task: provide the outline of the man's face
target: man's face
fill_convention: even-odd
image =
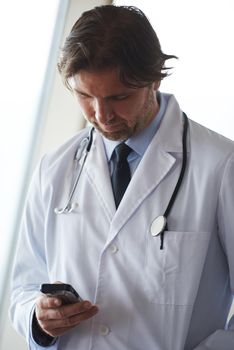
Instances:
[[[133,88],[125,86],[119,79],[117,69],[109,69],[96,72],[84,70],[79,71],[71,80],[71,85],[80,105],[82,112],[87,120],[108,139],[113,140],[124,140],[132,136],[137,134],[145,128],[153,119],[158,111],[159,107],[155,92],[159,86],[158,81],[149,86],[141,88]]]

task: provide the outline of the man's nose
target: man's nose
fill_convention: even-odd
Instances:
[[[107,100],[101,99],[99,99],[95,101],[95,119],[99,122],[103,124],[107,123],[108,121],[112,119],[112,113],[110,104]]]

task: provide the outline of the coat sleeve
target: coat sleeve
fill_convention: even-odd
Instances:
[[[19,238],[12,272],[11,291],[10,318],[15,328],[21,335],[25,337],[30,349],[44,349],[34,342],[31,335],[31,329],[32,317],[35,306],[35,301],[39,294],[39,287],[42,282],[48,282],[48,277],[46,265],[46,260],[44,248],[44,211],[41,193],[41,164],[36,170],[31,183],[29,189],[21,225]],[[53,350],[57,348],[56,344],[47,348]]]
[[[217,215],[218,215],[218,222],[220,238],[225,254],[226,254],[229,271],[230,285],[232,295],[234,295],[234,256],[233,252],[234,244],[234,155],[232,154],[229,158],[226,164],[221,182]],[[234,350],[234,314],[230,319],[225,329],[217,330],[206,339],[198,346],[194,350]]]

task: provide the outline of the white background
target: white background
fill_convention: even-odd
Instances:
[[[179,57],[179,61],[171,60],[166,64],[174,67],[173,74],[162,82],[161,90],[175,94],[184,112],[192,119],[234,140],[234,41],[233,37],[234,29],[234,0],[165,0],[161,1],[153,0],[118,1],[114,2],[119,5],[134,5],[140,8],[147,15],[157,34],[163,51],[167,54],[173,54]]]

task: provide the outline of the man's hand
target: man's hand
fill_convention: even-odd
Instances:
[[[80,323],[94,316],[98,311],[98,307],[90,302],[88,301],[84,301],[72,304],[63,305],[61,299],[53,297],[42,296],[37,299],[35,312],[38,324],[44,332],[53,337],[61,336],[71,329],[75,327]]]

